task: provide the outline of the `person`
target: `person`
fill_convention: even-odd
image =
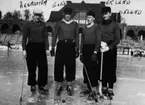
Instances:
[[[103,63],[102,80],[102,86],[103,86],[102,90],[103,94],[109,96],[109,98],[112,98],[114,94],[113,91],[114,84],[116,81],[116,75],[117,59],[117,45],[119,44],[120,40],[120,29],[118,23],[114,21],[112,21],[111,16],[111,8],[107,6],[108,7],[104,7],[101,9],[102,17],[102,22],[100,23],[101,33],[101,51],[103,54]],[[100,58],[99,62],[101,63],[101,55],[100,53]]]
[[[96,96],[98,92],[98,86],[99,74],[97,58],[97,53],[99,52],[101,40],[101,35],[99,30],[99,26],[95,23],[95,13],[93,11],[89,11],[86,15],[86,19],[87,23],[86,27],[83,29],[82,34],[81,46],[80,50],[81,54],[80,55],[80,59],[84,66],[83,67],[83,71],[84,83],[87,85],[87,89],[82,90],[80,93],[81,97],[82,96],[89,94],[88,96],[88,100],[90,101],[95,100],[96,102],[97,98]]]
[[[66,89],[68,93],[68,95],[72,96],[74,92],[73,90],[72,83],[75,79],[76,67],[76,57],[78,57],[79,46],[78,31],[78,24],[74,21],[73,21],[71,17],[74,9],[66,7],[63,12],[63,16],[64,16],[62,20],[56,24],[56,25],[53,32],[52,39],[52,48],[50,52],[50,53],[53,57],[55,55],[54,73],[54,81],[56,81],[56,95],[61,95],[63,88],[62,83],[63,85],[63,81],[66,80],[67,85]],[[55,48],[57,37],[58,39],[56,51],[56,55],[55,52]],[[64,75],[64,67],[65,65],[65,80],[64,78],[63,73]]]
[[[48,89],[46,88],[48,76],[48,70],[47,59],[47,55],[49,52],[49,46],[47,33],[47,29],[45,23],[40,20],[42,20],[41,17],[43,15],[43,11],[39,8],[35,8],[33,11],[34,17],[33,15],[33,20],[26,23],[24,26],[22,41],[23,55],[26,60],[28,71],[28,84],[31,88],[31,92],[34,93],[36,92],[36,87],[38,84],[38,92],[42,94],[48,94]],[[36,80],[36,67],[38,67],[38,80]]]
[[[131,51],[131,56],[133,56],[133,52],[134,53],[132,49]]]
[[[12,47],[11,45],[14,45],[9,42],[11,41],[8,41],[7,44],[8,50],[13,48]]]

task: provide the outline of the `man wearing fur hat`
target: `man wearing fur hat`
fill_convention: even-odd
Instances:
[[[52,48],[50,52],[53,57],[55,55],[54,75],[54,80],[55,80],[57,85],[56,86],[56,95],[60,96],[63,89],[62,84],[66,79],[67,84],[66,91],[67,89],[68,95],[73,95],[73,91],[72,82],[73,81],[75,80],[76,66],[76,57],[78,56],[76,52],[78,52],[79,47],[78,38],[78,24],[71,19],[72,14],[73,10],[72,8],[65,8],[63,12],[63,16],[64,16],[62,20],[56,24],[56,25],[53,32],[52,41]],[[56,51],[56,55],[55,52],[56,41],[58,39]],[[65,67],[65,79],[64,77],[64,65]]]
[[[103,7],[101,11],[102,15],[102,21],[100,25],[101,29],[101,52],[103,52],[103,68],[102,79],[103,91],[104,95],[106,95],[110,97],[112,99],[113,94],[114,96],[113,89],[114,84],[116,81],[116,70],[117,62],[116,64],[117,60],[117,44],[119,44],[120,40],[120,31],[118,23],[114,21],[112,21],[111,16],[111,8],[109,7]],[[101,55],[100,58],[101,59]],[[99,61],[101,62],[101,60]]]
[[[84,65],[83,70],[84,82],[87,86],[88,88],[81,91],[80,95],[83,96],[89,94],[88,99],[90,101],[94,100],[97,101],[98,86],[99,74],[97,58],[97,53],[99,52],[101,40],[101,36],[100,32],[99,27],[96,23],[95,25],[95,13],[93,11],[89,11],[86,16],[87,25],[86,26],[83,30],[82,33],[81,48],[81,52],[80,59],[81,61]]]
[[[31,92],[34,93],[36,92],[36,87],[38,84],[38,89],[39,93],[46,94],[48,94],[48,90],[45,86],[47,85],[48,75],[47,59],[47,55],[45,55],[49,53],[49,46],[47,33],[47,29],[45,23],[41,21],[41,19],[43,12],[41,9],[37,8],[36,7],[33,11],[33,19],[34,20],[30,21],[24,25],[24,29],[23,34],[22,41],[23,55],[26,60],[28,71],[28,85],[31,86]],[[36,80],[36,69],[38,66],[38,80]]]

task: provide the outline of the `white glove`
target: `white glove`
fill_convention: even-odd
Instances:
[[[26,50],[23,50],[22,54],[23,52],[23,58],[26,59],[27,55]]]
[[[105,52],[109,50],[109,48],[110,47],[106,46],[100,49],[102,51],[100,52]]]
[[[50,55],[50,51],[48,50],[46,50],[46,55],[49,56]]]
[[[107,43],[102,41],[101,42],[101,48],[105,48],[103,47],[107,46]]]

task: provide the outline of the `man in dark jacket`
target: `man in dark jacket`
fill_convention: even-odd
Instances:
[[[102,19],[103,17],[101,24],[100,23],[101,31],[101,37],[102,35],[101,42],[101,52],[104,53],[103,60],[103,71],[102,78],[103,92],[104,94],[109,96],[111,99],[113,95],[114,95],[113,90],[114,83],[116,82],[116,70],[117,62],[116,64],[117,60],[117,44],[119,44],[120,40],[120,31],[119,26],[117,22],[111,20],[111,8],[109,7],[103,7],[101,12],[102,14]]]
[[[60,95],[63,89],[62,84],[65,79],[67,81],[67,87],[66,89],[69,95],[73,95],[72,81],[76,80],[75,79],[76,67],[76,51],[78,52],[79,45],[78,40],[79,36],[78,35],[78,24],[74,21],[71,18],[72,12],[73,12],[72,8],[65,8],[63,13],[64,17],[61,21],[57,23],[53,32],[52,41],[52,48],[50,52],[53,57],[55,54],[55,58],[54,75],[54,79],[57,83],[56,90],[56,94],[59,95]],[[55,51],[55,46],[57,38],[58,38],[56,53],[56,54],[54,53]],[[64,65],[65,67],[65,77],[64,79],[63,73],[64,75]]]
[[[84,83],[87,84],[87,89],[82,90],[80,93],[81,96],[85,96],[83,95],[89,94],[88,99],[90,101],[96,100],[97,102],[97,98],[96,96],[98,92],[98,83],[99,77],[97,57],[97,53],[99,52],[101,40],[101,36],[99,27],[96,23],[95,25],[95,13],[92,11],[90,11],[86,14],[86,18],[87,24],[83,30],[82,29],[81,46],[80,50],[81,52],[80,57],[81,63],[82,61],[84,65],[83,70]]]
[[[44,94],[48,94],[48,89],[44,87],[47,85],[48,75],[47,57],[46,54],[49,53],[49,46],[47,33],[47,29],[45,23],[41,21],[41,17],[43,12],[41,9],[37,8],[36,7],[33,11],[34,17],[33,15],[33,20],[25,24],[23,33],[22,42],[23,54],[24,58],[26,58],[27,65],[28,71],[28,85],[31,86],[31,92],[34,93],[36,92],[36,85],[38,85],[38,89],[40,93]],[[36,67],[38,67],[38,80],[36,80]]]

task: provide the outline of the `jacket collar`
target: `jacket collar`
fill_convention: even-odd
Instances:
[[[88,28],[92,27],[94,25],[93,21],[92,23],[86,26]]]
[[[66,21],[63,17],[62,22],[63,22],[67,24],[70,24],[74,21],[72,20]]]

